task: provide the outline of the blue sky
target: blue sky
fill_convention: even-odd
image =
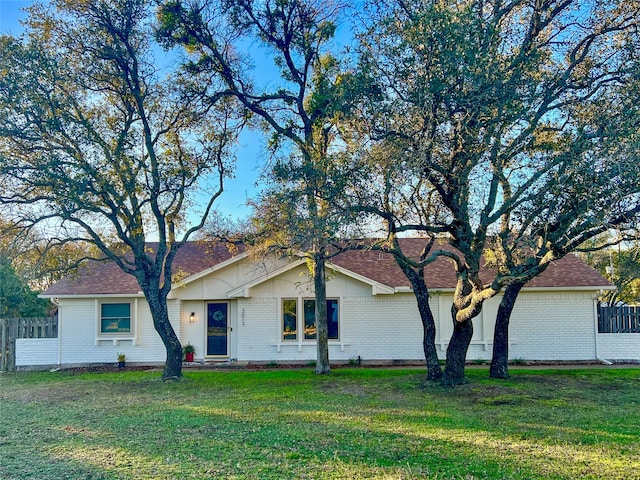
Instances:
[[[0,33],[6,33],[17,34],[21,31],[21,27],[18,22],[19,18],[24,18],[24,14],[20,9],[31,4],[32,0],[0,0]]]
[[[247,199],[253,196],[259,190],[256,186],[264,160],[264,155],[261,151],[261,140],[256,134],[246,131],[241,137],[239,147],[237,151],[237,161],[235,165],[235,178],[225,181],[225,190],[223,194],[216,202],[216,207],[223,216],[238,219],[246,218],[250,214],[250,210],[246,205]],[[26,13],[20,10],[32,4],[33,0],[0,0],[0,33],[5,34],[19,35],[23,30],[18,20],[26,18]]]

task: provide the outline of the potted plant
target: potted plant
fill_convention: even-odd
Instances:
[[[189,343],[188,343],[183,347],[183,351],[184,357],[186,362],[194,362],[195,347]]]
[[[120,369],[124,369],[125,367],[126,355],[123,353],[118,353],[117,357],[118,363],[118,368]]]

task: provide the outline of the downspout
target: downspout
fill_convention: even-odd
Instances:
[[[598,323],[597,302],[597,298],[594,298],[593,301],[594,324],[595,356],[596,360],[600,361],[603,365],[613,365],[613,363],[607,360],[600,357],[599,352],[599,332]]]
[[[57,332],[57,342],[58,346],[57,351],[58,349],[57,356],[57,366],[60,367],[61,363],[61,321],[59,303],[59,299],[51,297],[49,301],[57,307],[58,307],[57,312],[58,319]]]

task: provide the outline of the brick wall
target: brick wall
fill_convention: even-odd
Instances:
[[[135,325],[134,336],[130,339],[113,341],[98,336],[98,305],[94,299],[61,299],[59,319],[60,354],[62,365],[72,365],[90,363],[116,363],[118,353],[125,353],[128,362],[164,362],[166,358],[166,351],[160,338],[154,328],[149,308],[143,297],[137,300],[128,298],[108,298],[108,302],[120,302],[131,301]],[[180,336],[180,324],[179,320],[180,306],[178,301],[168,301],[170,319],[176,332]]]
[[[518,358],[536,360],[591,360],[595,358],[595,343],[593,294],[577,292],[555,293],[536,293],[522,292],[517,300],[510,324],[510,338],[513,344],[510,350],[510,358]]]
[[[598,334],[598,348],[600,358],[611,360],[623,360],[640,362],[640,333],[632,333],[614,334],[607,333],[603,334]]]
[[[58,338],[32,338],[30,339],[16,339],[16,367],[35,366],[55,366],[58,362]]]
[[[411,293],[372,296],[363,294],[367,290],[357,282],[337,276],[330,296],[339,299],[340,319],[340,339],[330,341],[330,358],[334,361],[348,361],[359,356],[365,361],[388,360],[423,360],[422,329],[415,298]],[[528,360],[594,360],[595,354],[593,292],[525,292],[519,297],[512,317],[510,331],[510,357]],[[93,299],[62,299],[60,311],[60,356],[62,365],[94,363],[115,363],[118,352],[125,353],[129,362],[164,362],[166,355],[164,347],[154,328],[149,310],[143,298],[137,300],[110,298],[113,302],[131,300],[135,311],[135,334],[132,339],[113,342],[97,336],[98,302]],[[270,362],[311,361],[317,357],[315,341],[282,341],[280,334],[281,298],[268,295],[304,298],[310,294],[298,284],[299,274],[291,274],[288,283],[280,280],[290,291],[274,284],[254,289],[252,297],[230,300],[231,348],[228,356],[241,360]],[[204,300],[181,303],[177,300],[170,300],[169,307],[172,323],[182,341],[190,340],[198,351],[197,358],[203,358],[205,331]],[[493,328],[499,297],[487,301],[481,315],[473,321],[475,332],[467,357],[471,361],[477,359],[490,360],[492,351]],[[598,336],[601,357],[609,359],[640,359],[639,335],[602,334]],[[438,354],[444,357],[451,330],[450,306],[452,298],[450,293],[433,293],[430,304],[436,319]],[[25,344],[17,350],[19,365],[51,364],[48,358],[54,355],[53,345],[41,348]],[[187,318],[191,311],[196,312],[197,322],[191,325]]]

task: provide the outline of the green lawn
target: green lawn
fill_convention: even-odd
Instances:
[[[513,370],[510,382],[488,380],[486,369],[468,370],[469,384],[452,390],[425,383],[419,370],[373,370],[344,368],[325,376],[315,376],[309,369],[291,370],[220,372],[187,372],[182,383],[162,383],[155,372],[81,373],[24,373],[0,375],[0,479],[205,479],[209,478],[294,479],[409,479],[413,478],[454,479],[525,479],[545,478],[640,479],[640,369]]]

